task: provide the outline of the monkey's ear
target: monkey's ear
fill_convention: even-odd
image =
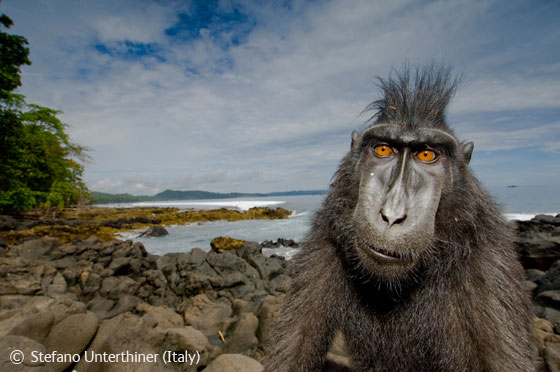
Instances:
[[[351,139],[351,149],[354,150],[356,149],[354,148],[358,145],[360,138],[360,134],[356,131],[355,130],[352,132]]]
[[[469,161],[470,162],[474,146],[473,142],[468,142],[466,143],[462,143],[460,146],[464,157],[468,165]]]

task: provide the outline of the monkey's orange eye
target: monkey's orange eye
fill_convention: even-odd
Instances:
[[[421,161],[423,162],[430,163],[436,160],[437,156],[436,152],[432,150],[427,149],[422,151],[421,151],[417,154],[417,158]]]
[[[373,149],[375,150],[375,154],[380,157],[386,157],[392,155],[394,152],[392,148],[387,145],[378,145]]]

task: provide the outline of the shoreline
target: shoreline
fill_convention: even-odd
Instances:
[[[167,365],[159,358],[149,365],[158,370],[210,371],[212,364],[228,359],[228,365],[247,371],[259,371],[266,359],[271,346],[271,333],[291,282],[291,262],[277,256],[265,256],[262,250],[297,243],[288,240],[262,243],[232,240],[207,252],[197,248],[187,252],[156,255],[148,253],[142,243],[116,240],[104,241],[93,235],[85,239],[75,238],[67,243],[52,237],[38,237],[16,244],[0,244],[0,345],[0,359],[9,363],[8,348],[21,350],[29,360],[32,351],[46,354],[55,352],[68,355],[117,354],[124,352],[140,355],[165,355],[179,351],[198,352],[200,357],[196,365],[183,363]],[[560,344],[560,218],[542,215],[531,220],[512,222],[516,234],[514,242],[527,276],[525,286],[532,297],[538,350],[544,364],[551,365],[557,362],[554,356]],[[66,360],[60,362],[37,362],[37,370],[60,371],[75,369],[81,371],[131,371],[141,366],[121,361],[112,363]],[[343,349],[344,339],[333,346],[330,356],[337,360],[348,358]]]
[[[191,209],[182,210],[177,208],[165,207],[132,207],[128,208],[112,207],[98,207],[89,206],[85,207],[63,209],[55,219],[43,212],[32,212],[22,215],[19,219],[9,216],[0,216],[0,237],[9,244],[14,244],[35,237],[49,236],[58,238],[63,242],[70,242],[75,239],[86,239],[90,236],[94,235],[105,241],[111,241],[117,239],[117,234],[137,230],[143,230],[155,226],[183,225],[213,221],[233,221],[267,219],[287,219],[293,212],[280,208],[256,207],[241,211],[223,208],[217,209],[203,209],[199,210]]]

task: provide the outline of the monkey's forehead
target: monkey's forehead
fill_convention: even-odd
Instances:
[[[391,143],[397,143],[406,146],[412,146],[428,144],[435,146],[444,146],[453,151],[457,148],[458,144],[457,139],[451,134],[439,129],[423,127],[418,127],[412,128],[407,126],[403,126],[391,124],[377,124],[365,130],[362,134],[362,142],[376,140]]]

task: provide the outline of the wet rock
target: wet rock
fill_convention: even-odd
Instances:
[[[129,227],[134,224],[153,224],[157,225],[157,224],[161,223],[161,219],[151,219],[147,217],[143,216],[137,216],[128,218],[125,217],[116,219],[102,222],[101,225],[103,226],[110,227],[118,229],[124,227]],[[161,236],[159,235],[147,235],[150,236]],[[168,234],[163,234],[166,235]]]
[[[261,254],[253,254],[248,256],[247,262],[256,269],[260,276],[264,280],[270,280],[283,273],[284,269],[281,263],[281,261],[275,258],[270,258],[266,257]]]
[[[553,216],[544,214],[537,214],[533,219],[535,222],[543,224],[547,224],[560,227],[560,215]]]
[[[215,272],[217,273],[221,280],[223,289],[230,293],[233,298],[243,298],[248,295],[252,295],[260,293],[264,293],[264,287],[258,272],[244,260],[236,255],[210,252],[207,256],[206,261]]]
[[[262,252],[261,245],[258,243],[249,241],[245,241],[243,244],[236,252],[238,256],[246,260],[250,255],[257,254],[262,254]]]
[[[149,228],[145,231],[140,234],[139,237],[159,237],[168,235],[169,233],[164,227],[156,225]]]

